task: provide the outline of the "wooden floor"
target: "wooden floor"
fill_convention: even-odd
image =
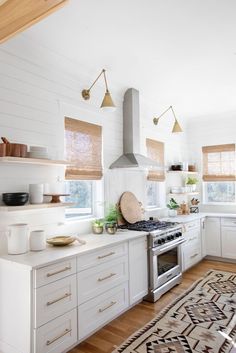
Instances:
[[[208,270],[213,269],[223,270],[232,272],[236,272],[236,264],[204,260],[184,273],[182,283],[174,288],[164,295],[155,303],[142,302],[126,312],[100,330],[89,338],[67,353],[110,353],[114,350],[115,346],[118,346],[123,343],[125,339],[129,337],[133,333],[155,317],[162,309],[191,286],[193,282],[202,277]]]

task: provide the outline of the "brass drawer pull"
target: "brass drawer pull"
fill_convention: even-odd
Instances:
[[[63,296],[54,300],[47,302],[47,306],[53,305],[53,304],[57,303],[57,302],[62,300],[72,295],[70,294],[72,293],[65,293]]]
[[[197,253],[191,256],[190,257],[191,259],[199,255]]]
[[[55,275],[66,271],[71,270],[71,266],[66,266],[66,267],[62,269],[51,273],[47,273],[47,277],[50,277]]]
[[[59,339],[72,331],[71,329],[66,329],[64,332],[51,340],[47,340],[46,343],[47,347],[48,346],[55,342]]]
[[[116,253],[112,251],[112,252],[109,253],[104,255],[98,256],[98,259],[101,259],[115,254]]]
[[[101,282],[112,277],[116,275],[116,273],[110,273],[110,274],[104,277],[100,278],[98,278],[98,281]]]
[[[101,313],[108,309],[117,303],[116,301],[111,301],[111,303],[106,306],[107,307],[101,308],[97,311],[99,311],[99,313]]]

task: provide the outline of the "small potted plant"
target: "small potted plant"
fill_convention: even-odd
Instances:
[[[117,224],[118,220],[121,215],[121,214],[117,206],[115,205],[110,205],[107,210],[106,212],[105,219],[105,228],[107,233],[111,234],[115,234],[117,230]]]
[[[168,204],[167,203],[167,207],[169,210],[169,215],[170,217],[174,217],[177,216],[177,210],[180,206],[179,205],[175,200],[174,198],[171,198]]]
[[[104,227],[104,223],[103,219],[97,219],[93,221],[92,224],[92,230],[94,234],[99,234],[103,233]]]
[[[196,191],[196,184],[198,183],[198,179],[193,177],[188,177],[186,181],[186,186],[190,187],[189,188],[189,192],[193,192]]]

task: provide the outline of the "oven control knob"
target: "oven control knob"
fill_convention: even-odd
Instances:
[[[167,236],[167,240],[171,240],[172,239],[171,236]]]
[[[176,237],[180,237],[182,235],[181,232],[177,232],[179,233],[176,233]]]
[[[162,238],[161,241],[163,243],[165,243],[165,238]]]
[[[175,237],[173,236],[175,235],[172,235],[170,237],[172,241]]]
[[[160,238],[157,242],[158,244],[162,244],[162,242]]]

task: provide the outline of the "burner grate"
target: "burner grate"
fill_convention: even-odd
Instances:
[[[165,229],[171,227],[175,225],[175,223],[171,222],[160,221],[148,220],[149,221],[144,220],[143,221],[139,221],[133,224],[128,223],[125,225],[119,226],[119,228],[124,229],[140,231],[144,231],[148,232],[156,230]]]

